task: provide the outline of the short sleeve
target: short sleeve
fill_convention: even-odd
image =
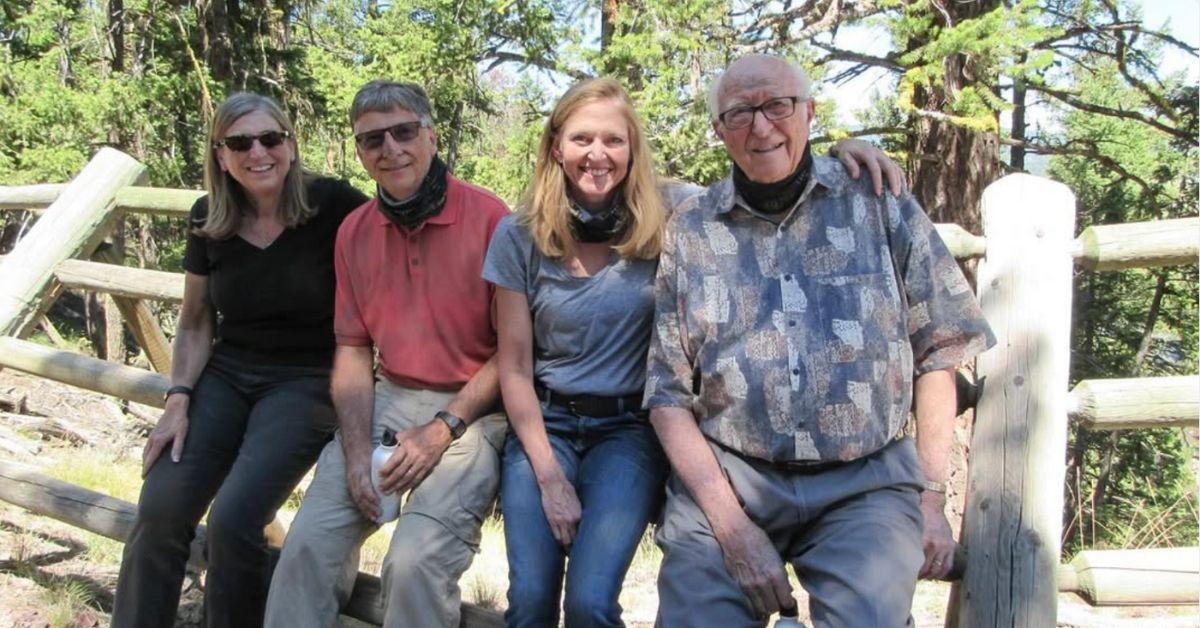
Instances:
[[[203,227],[207,218],[207,196],[201,196],[193,205],[189,213],[186,226],[186,239],[183,263],[184,270],[190,273],[207,276],[210,272],[210,266],[208,256],[208,239],[196,233],[195,230]]]
[[[367,346],[373,343],[357,299],[354,283],[354,271],[348,259],[353,238],[352,219],[350,223],[344,223],[337,236],[334,253],[334,264],[336,279],[334,311],[334,332],[337,344],[348,346]]]
[[[524,227],[519,224],[515,215],[508,215],[503,218],[498,225],[489,245],[482,272],[483,279],[497,286],[527,295],[528,285],[528,261],[532,252],[533,243]]]
[[[310,189],[310,202],[316,206],[318,213],[330,213],[339,224],[347,216],[357,208],[369,200],[367,196],[344,179],[338,179],[327,177],[315,179]]]
[[[929,219],[911,195],[906,195],[897,201],[889,195],[887,205],[890,245],[907,301],[908,333],[913,352],[914,368],[917,374],[953,367],[974,357],[994,345],[996,341],[969,283]]]
[[[647,410],[659,407],[679,407],[691,409],[694,399],[693,381],[695,372],[694,348],[687,332],[686,301],[687,290],[686,277],[687,263],[679,258],[683,253],[675,236],[682,221],[681,214],[674,214],[669,221],[655,281],[655,311],[653,328],[647,363],[647,374],[643,405]]]

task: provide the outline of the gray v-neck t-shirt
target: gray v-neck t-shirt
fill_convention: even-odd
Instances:
[[[647,354],[652,327],[654,299],[653,285],[658,260],[624,260],[614,253],[606,265],[590,277],[573,277],[557,259],[544,257],[536,248],[528,231],[514,214],[500,221],[491,241],[482,273],[484,279],[496,285],[526,295],[531,310],[534,346],[534,379],[558,393],[616,396],[640,393],[644,386]]]

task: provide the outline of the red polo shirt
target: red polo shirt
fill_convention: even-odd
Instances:
[[[450,391],[462,387],[496,351],[494,287],[480,277],[490,239],[500,219],[509,213],[505,203],[488,191],[450,177],[444,210],[411,232],[394,224],[377,209],[378,199],[371,200],[347,216],[338,232],[335,251],[336,288],[334,331],[338,345],[377,347],[382,375],[399,386]]]

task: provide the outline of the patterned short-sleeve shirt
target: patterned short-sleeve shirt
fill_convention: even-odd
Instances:
[[[673,406],[691,409],[706,437],[745,455],[773,461],[849,461],[874,452],[902,432],[911,405],[914,375],[958,365],[996,342],[967,281],[926,215],[910,195],[876,197],[867,182],[851,179],[837,159],[816,158],[807,191],[779,224],[745,209],[729,177],[686,201],[672,216],[656,280],[656,320],[649,358],[645,407]]]

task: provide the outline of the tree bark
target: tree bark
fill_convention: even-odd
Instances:
[[[934,222],[956,222],[972,233],[978,233],[980,225],[980,202],[985,187],[1001,175],[998,137],[993,133],[982,133],[957,126],[941,117],[919,116],[915,122],[915,132],[910,137],[910,152],[913,156],[909,173],[913,193]],[[998,76],[981,75],[981,71],[967,56],[959,54],[947,57],[943,64],[943,84],[931,87],[918,86],[914,92],[913,105],[919,111],[941,112],[962,87],[982,85],[994,90]],[[940,10],[934,11],[945,28],[984,14],[999,6],[999,0],[972,0],[937,3]],[[927,43],[915,40],[913,47]]]

